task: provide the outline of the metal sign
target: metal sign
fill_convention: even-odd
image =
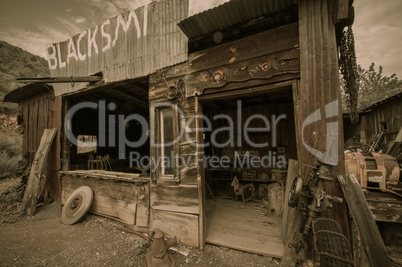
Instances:
[[[70,38],[66,41],[49,45],[46,56],[52,76],[66,77],[91,75],[102,72],[104,82],[112,82],[141,77],[145,76],[159,69],[185,61],[188,57],[187,39],[176,24],[188,16],[188,0],[162,0],[119,15]],[[54,94],[59,95],[71,92],[83,88],[87,84],[56,84]]]

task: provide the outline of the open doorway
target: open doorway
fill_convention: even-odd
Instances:
[[[149,170],[143,166],[138,164],[138,159],[149,158],[150,152],[150,147],[148,135],[149,119],[148,88],[148,79],[138,81],[127,81],[97,88],[93,90],[82,93],[75,94],[67,98],[69,105],[69,110],[74,112],[71,119],[71,129],[72,135],[77,139],[76,143],[69,139],[70,166],[70,170],[99,170],[130,173],[138,173],[143,177],[149,177]],[[146,165],[150,162],[140,162]]]
[[[212,95],[202,101],[202,109],[204,113],[204,140],[206,197],[206,242],[227,247],[278,258],[282,258],[284,246],[280,237],[283,209],[285,203],[284,196],[288,163],[289,159],[297,159],[295,124],[292,91],[290,86],[268,91],[251,94],[244,90],[245,94],[237,93],[235,98],[229,95],[213,98]]]

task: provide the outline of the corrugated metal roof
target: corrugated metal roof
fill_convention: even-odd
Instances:
[[[367,112],[374,108],[375,107],[386,103],[392,100],[397,98],[402,97],[402,88],[398,88],[393,92],[389,92],[383,93],[383,97],[381,97],[374,103],[372,103],[367,106],[362,108],[360,112],[359,110],[360,113]]]
[[[28,98],[49,91],[53,91],[53,87],[51,85],[40,83],[36,84],[30,84],[20,87],[17,88],[5,95],[3,101],[6,102],[17,103],[21,100],[25,98]]]
[[[253,19],[272,14],[285,9],[290,6],[297,5],[297,0],[232,0],[217,7],[207,10],[183,20],[178,24],[187,37],[191,39],[213,32],[224,29],[231,26],[249,21]]]

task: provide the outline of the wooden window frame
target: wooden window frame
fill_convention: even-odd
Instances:
[[[151,178],[154,183],[168,181],[180,182],[180,168],[176,162],[174,163],[173,174],[163,174],[163,170],[161,164],[159,160],[162,155],[162,147],[160,146],[162,137],[161,111],[168,108],[171,108],[173,112],[172,120],[173,126],[173,135],[175,139],[178,137],[180,131],[179,122],[178,106],[176,102],[162,102],[158,103],[151,103],[151,116],[150,120],[151,124],[151,158],[154,158],[151,161]],[[173,152],[175,156],[179,156],[179,140],[173,144]],[[168,107],[169,104],[172,107]],[[159,165],[155,166],[155,163]]]

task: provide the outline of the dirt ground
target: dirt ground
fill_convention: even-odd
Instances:
[[[69,227],[61,222],[59,209],[44,207],[38,209],[38,213],[33,217],[28,217],[19,213],[20,203],[16,202],[17,194],[10,194],[10,188],[17,188],[20,181],[18,178],[0,179],[0,266],[7,266],[146,266],[145,255],[149,248],[149,244],[144,240],[133,234],[121,223],[110,219],[94,215],[86,215],[82,221]],[[188,252],[187,257],[176,251],[171,251],[172,255],[176,262],[176,266],[279,266],[279,260],[268,257],[238,251],[211,245],[207,245],[203,251],[179,244],[180,249]]]

